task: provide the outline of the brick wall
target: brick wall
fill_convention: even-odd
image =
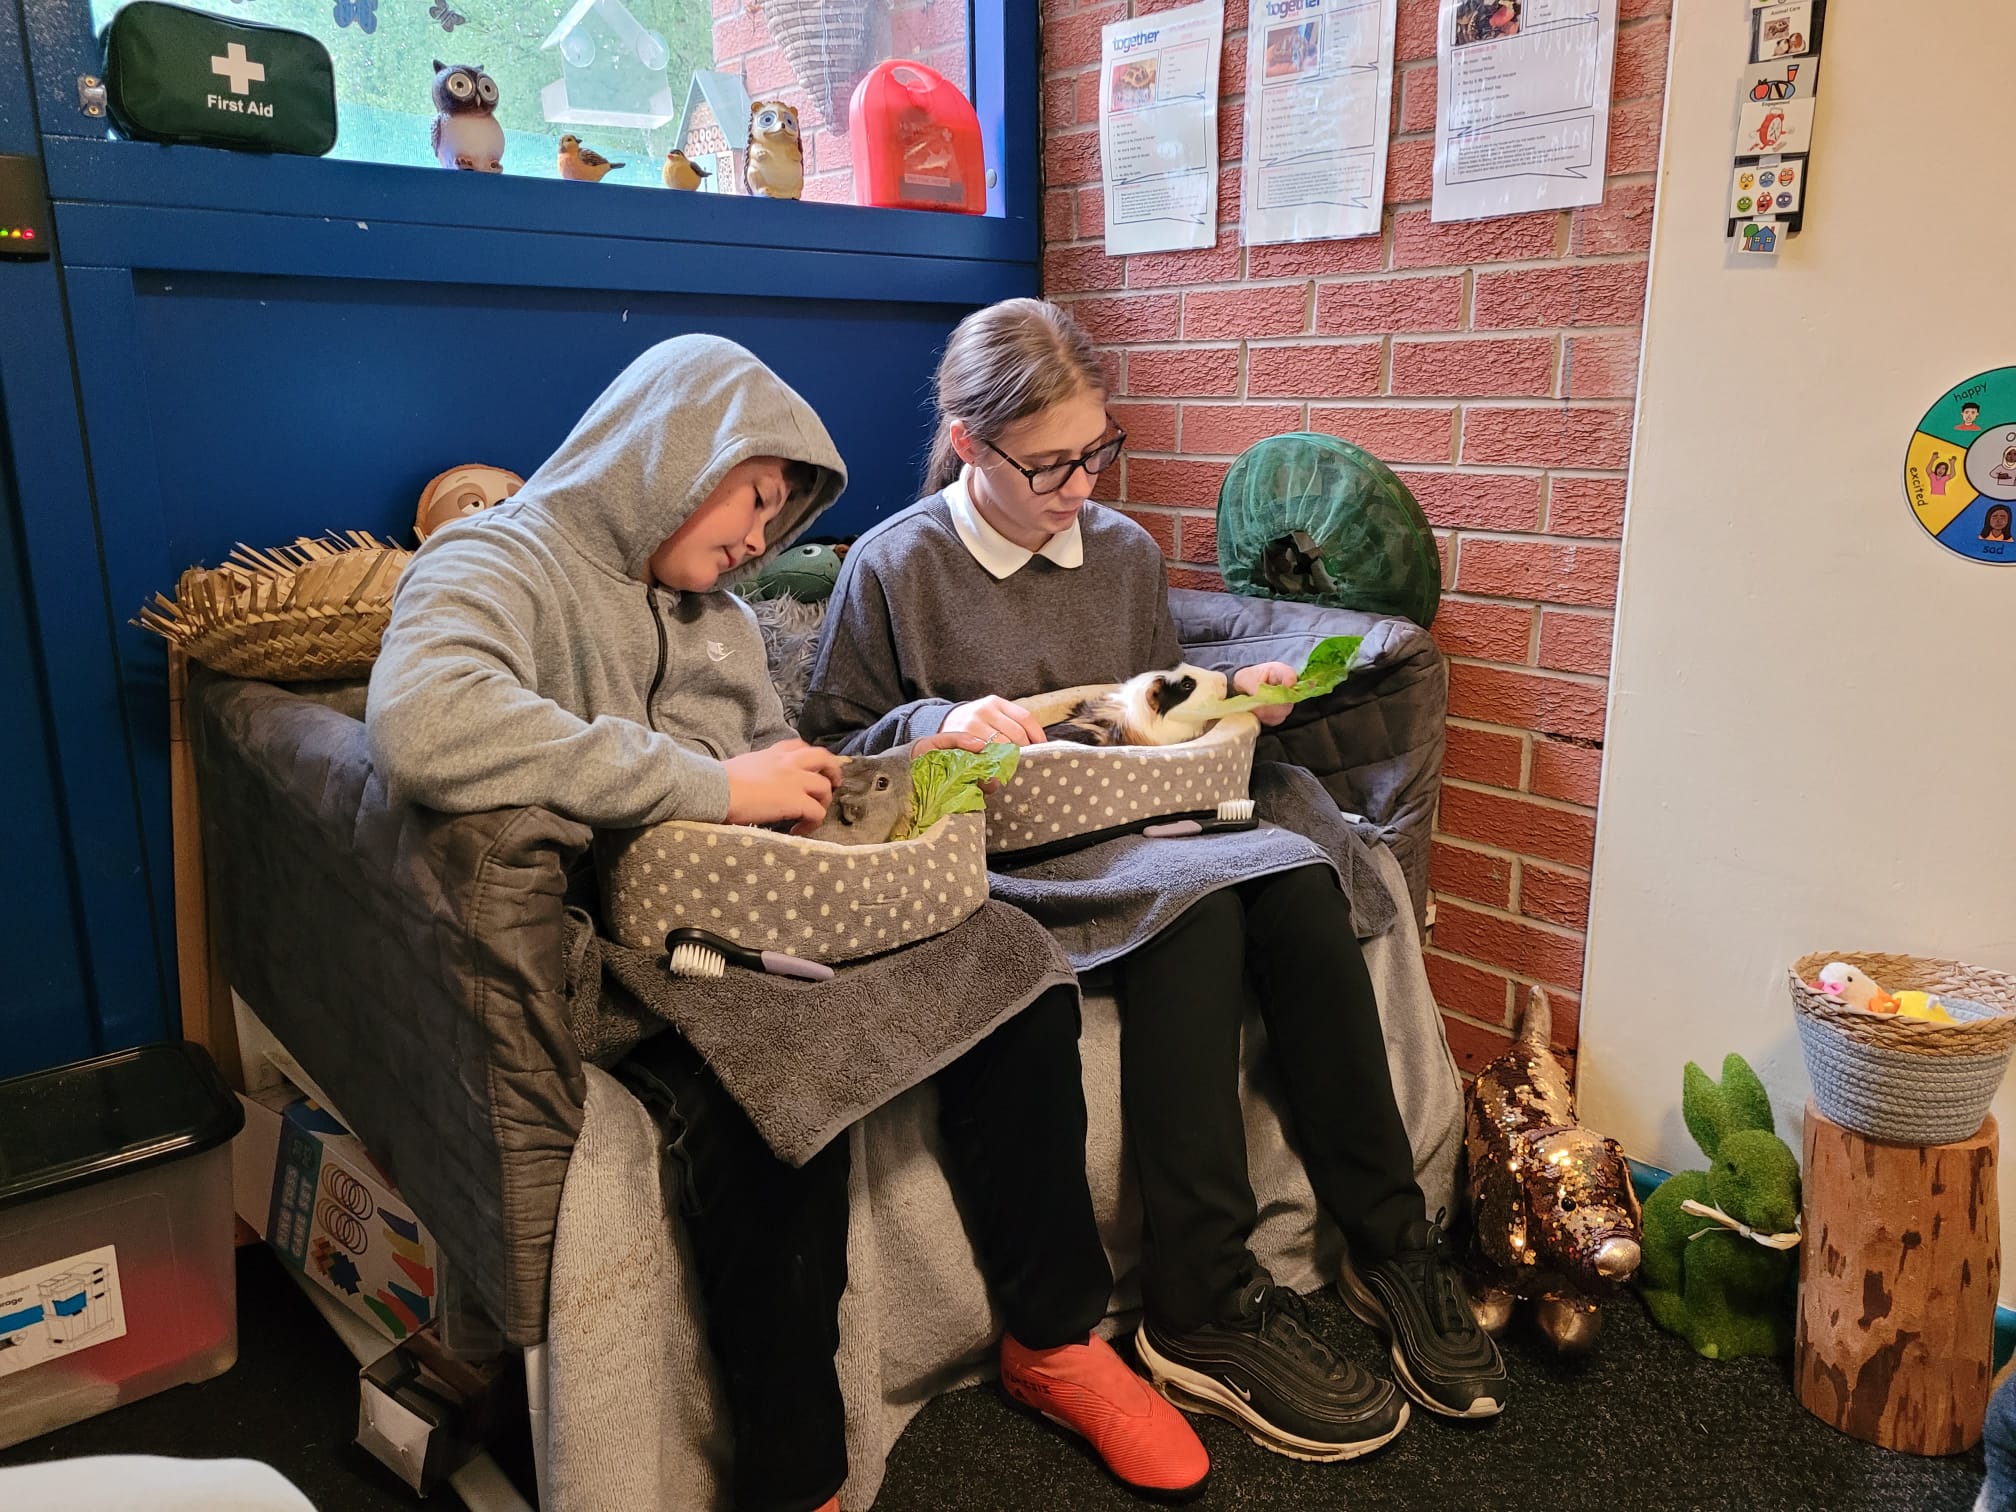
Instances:
[[[1233,456],[1258,438],[1299,428],[1341,435],[1393,465],[1421,501],[1443,544],[1446,593],[1433,631],[1452,663],[1448,760],[1431,873],[1439,904],[1428,968],[1459,1064],[1471,1071],[1502,1049],[1517,988],[1535,981],[1552,988],[1557,1040],[1575,1046],[1611,635],[1668,46],[1668,0],[1622,0],[1605,200],[1600,207],[1435,225],[1429,207],[1436,87],[1436,0],[1400,0],[1393,132],[1380,237],[1243,249],[1238,239],[1246,57],[1245,0],[1227,0],[1220,123],[1220,235],[1214,249],[1110,259],[1103,252],[1097,123],[1099,28],[1124,17],[1172,8],[1158,0],[1043,0],[1045,291],[1072,308],[1105,348],[1116,416],[1131,435],[1125,466],[1102,477],[1100,496],[1125,508],[1161,542],[1173,584],[1216,589],[1215,493]]]
[[[806,172],[803,199],[839,203],[853,203],[852,159],[847,136],[844,99],[837,103],[842,119],[831,122],[797,78],[791,62],[775,42],[759,5],[747,0],[712,0],[714,68],[741,73],[753,100],[781,99],[798,109]],[[871,37],[880,37],[879,27],[886,24],[887,45],[869,63],[884,55],[923,62],[966,91],[967,0],[880,0]]]

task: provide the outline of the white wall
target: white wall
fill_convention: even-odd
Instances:
[[[1679,1117],[1681,1066],[1740,1050],[1765,1077],[1794,1150],[1807,1086],[1781,973],[1798,954],[1821,949],[1906,950],[2016,971],[2016,568],[1974,564],[1940,549],[1914,522],[1900,484],[1906,447],[1924,410],[1966,375],[2016,361],[2016,202],[2007,144],[2007,0],[1830,7],[1807,222],[1777,266],[1728,267],[1721,236],[1747,9],[1742,0],[1679,0],[1676,17],[1636,442],[1628,506],[1584,1007],[1580,1093],[1585,1118],[1668,1170],[1702,1163]],[[2016,1080],[1995,1104],[2004,1133],[2004,1253],[2016,1253]],[[2004,1301],[2016,1299],[2016,1266],[2007,1266]]]

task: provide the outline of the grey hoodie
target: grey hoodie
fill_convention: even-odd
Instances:
[[[745,349],[722,338],[688,335],[648,349],[610,385],[517,496],[430,536],[401,576],[390,625],[370,681],[367,722],[373,759],[394,798],[454,813],[539,804],[595,827],[631,827],[675,817],[718,822],[728,813],[728,782],[722,760],[793,736],[772,685],[756,620],[745,604],[727,592],[681,593],[646,583],[649,558],[737,463],[771,455],[813,464],[822,474],[810,496],[789,499],[765,542],[770,555],[790,544],[845,488],[845,466],[812,408]]]

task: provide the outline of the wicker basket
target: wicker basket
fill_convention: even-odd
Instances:
[[[869,24],[869,0],[752,0],[752,8],[758,12],[793,69],[798,85],[815,101],[827,124],[844,130],[846,103],[862,71]]]
[[[1872,1138],[1910,1144],[1943,1144],[1967,1139],[1979,1130],[2016,1046],[2016,978],[1961,963],[1904,955],[1825,952],[1801,957],[1787,973],[1803,1054],[1819,1109],[1829,1120]],[[1938,995],[1958,1022],[1947,1026],[1854,1009],[1808,985],[1827,963],[1838,960],[1858,968],[1889,992],[1916,990]]]
[[[157,594],[154,604],[142,607],[137,623],[167,639],[195,661],[231,676],[281,681],[321,681],[362,677],[369,672],[390,617],[393,588],[411,553],[361,532],[348,532],[340,537],[298,539],[294,545],[260,552],[241,544],[219,568],[187,570],[178,582],[174,601]]]

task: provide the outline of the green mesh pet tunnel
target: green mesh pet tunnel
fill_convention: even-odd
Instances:
[[[1405,617],[1426,628],[1436,614],[1441,590],[1441,558],[1427,518],[1409,490],[1390,469],[1362,449],[1329,435],[1295,433],[1268,438],[1247,449],[1233,464],[1220,489],[1217,514],[1219,561],[1228,590],[1249,596],[1293,600]]]

